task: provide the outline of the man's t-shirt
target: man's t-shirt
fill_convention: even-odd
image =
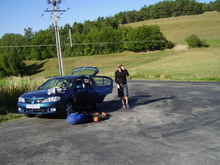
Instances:
[[[118,84],[124,84],[122,85],[127,84],[127,81],[126,76],[130,75],[129,74],[127,70],[125,70],[127,69],[123,70],[120,72],[117,70],[115,73],[115,82]]]

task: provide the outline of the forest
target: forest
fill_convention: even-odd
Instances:
[[[159,50],[169,49],[173,48],[175,44],[170,41],[168,41],[161,31],[158,25],[144,25],[137,28],[133,28],[129,26],[121,26],[128,23],[129,23],[161,18],[174,17],[188,15],[196,15],[201,14],[207,11],[220,11],[220,0],[208,3],[200,3],[193,0],[178,0],[170,1],[166,0],[155,4],[154,5],[144,6],[138,11],[134,10],[121,12],[109,17],[99,17],[93,21],[88,20],[83,23],[74,22],[72,26],[70,24],[66,24],[62,27],[60,27],[60,32],[62,55],[64,57],[86,56],[115,53],[126,51],[131,51],[135,52]],[[24,35],[10,33],[4,34],[0,40],[0,78],[7,76],[12,76],[25,75],[25,63],[22,61],[33,60],[43,60],[57,57],[56,48],[56,41],[54,33],[54,28],[51,24],[47,29],[35,32],[29,27],[24,29]],[[69,33],[71,33],[72,43],[70,43],[70,37]]]

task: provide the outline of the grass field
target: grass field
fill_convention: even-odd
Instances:
[[[132,78],[148,79],[175,80],[202,80],[206,81],[215,80],[220,81],[220,47],[214,47],[210,46],[209,48],[180,49],[178,48],[182,46],[178,46],[172,50],[158,51],[154,52],[142,53],[125,52],[118,54],[105,55],[81,57],[67,58],[64,59],[65,75],[69,75],[72,69],[77,67],[84,66],[97,66],[100,71],[99,75],[106,75],[114,78],[114,72],[117,68],[117,65],[121,63],[128,69]],[[32,77],[47,77],[54,76],[58,75],[57,59],[50,59],[45,64],[43,68],[46,69]],[[29,64],[33,62],[28,62]]]
[[[144,21],[128,24],[126,26],[128,25],[134,27],[136,27],[144,25],[150,25],[155,24],[159,25],[162,33],[165,34],[166,38],[171,41],[178,44],[186,44],[184,41],[186,36],[187,37],[191,35],[191,34],[195,34],[199,36],[201,39],[205,39],[209,42],[206,43],[212,43],[212,45],[219,45],[220,41],[220,35],[219,31],[220,27],[220,22],[219,20],[220,16],[220,12],[212,11],[210,12],[205,12],[204,14],[187,16],[173,17],[161,19],[150,20]]]
[[[203,80],[207,81],[211,80],[220,81],[220,35],[219,31],[220,27],[220,13],[213,11],[211,12],[206,12],[200,15],[175,17],[153,20],[138,22],[125,25],[123,26],[128,26],[137,27],[143,25],[147,25],[156,24],[160,26],[162,32],[167,38],[169,40],[177,44],[175,48],[171,50],[138,53],[130,52],[126,52],[114,54],[104,55],[90,56],[67,58],[64,59],[64,67],[65,75],[69,75],[72,69],[81,66],[98,66],[101,75],[106,75],[114,77],[114,72],[117,68],[118,63],[123,63],[129,71],[132,78],[149,79],[158,79],[181,80]],[[57,59],[51,59],[43,62],[45,62],[43,69],[43,71],[32,76],[34,77],[49,77],[58,75]],[[197,34],[201,40],[205,39],[210,46],[209,48],[198,48],[190,49],[181,45],[186,45],[184,39],[192,34]],[[35,63],[41,64],[42,61],[33,61],[29,62],[25,62],[29,65]]]

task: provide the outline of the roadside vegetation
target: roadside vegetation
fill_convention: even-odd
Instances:
[[[65,75],[70,75],[72,69],[82,66],[94,66],[98,67],[100,71],[99,75],[106,75],[114,78],[114,74],[118,64],[122,63],[129,71],[131,79],[165,80],[188,81],[220,81],[220,58],[219,54],[220,50],[220,35],[218,32],[220,28],[219,18],[220,12],[213,11],[198,15],[196,15],[175,17],[144,21],[126,24],[120,26],[127,26],[132,27],[134,35],[136,33],[135,29],[138,27],[144,27],[144,25],[154,25],[146,27],[159,27],[163,36],[167,38],[171,43],[175,43],[175,47],[171,49],[161,49],[157,50],[145,49],[138,49],[134,51],[128,49],[125,51],[106,54],[87,56],[68,57],[65,51],[63,53],[66,57],[63,59]],[[23,115],[16,114],[17,110],[16,105],[18,97],[23,93],[35,89],[45,81],[51,77],[58,76],[57,58],[48,58],[50,59],[38,60],[29,60],[12,62],[11,65],[5,66],[11,73],[14,72],[19,76],[10,76],[0,80],[0,123],[8,121],[8,120],[22,117]],[[192,34],[201,41],[207,41],[204,43],[210,46],[208,47],[190,47],[185,38],[190,38]],[[27,73],[27,76],[22,76],[10,67],[17,66],[19,65],[24,69],[21,71]],[[9,62],[14,59],[9,57],[4,59]],[[133,42],[129,45],[124,44],[124,46],[131,47]],[[10,54],[13,54],[12,48]],[[3,74],[0,68],[0,74]]]
[[[205,43],[207,42],[205,40],[201,40],[197,35],[193,34],[188,37],[186,37],[185,42],[188,44],[189,48],[204,47],[209,47],[209,45]]]
[[[45,78],[40,78],[20,77],[8,77],[10,78],[6,78],[1,81],[0,90],[0,124],[4,122],[6,122],[13,119],[17,119],[22,117],[25,115],[21,114],[17,114],[17,101],[19,96],[24,93],[35,89],[47,79]]]

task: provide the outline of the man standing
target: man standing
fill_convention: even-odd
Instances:
[[[115,71],[115,81],[117,86],[118,92],[118,97],[122,98],[121,99],[122,105],[123,103],[123,108],[129,108],[128,99],[128,91],[127,80],[127,76],[129,76],[129,74],[127,70],[126,70],[122,64],[120,64],[117,71]]]

